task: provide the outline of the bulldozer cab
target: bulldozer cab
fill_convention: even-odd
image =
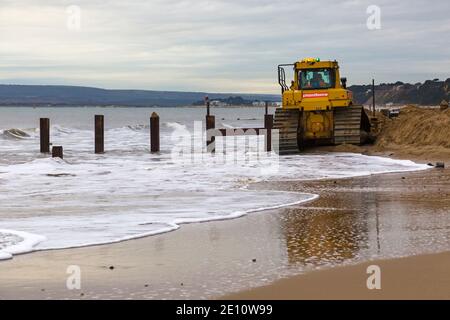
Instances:
[[[338,88],[338,89],[345,88],[345,78],[341,79],[343,84],[340,83],[338,62],[334,61],[327,61],[321,62],[320,59],[307,58],[293,64],[282,64],[278,65],[278,81],[281,87],[283,93],[287,90],[314,90]],[[293,70],[293,76],[294,88],[288,87],[286,84],[286,73],[285,68],[290,66]]]
[[[299,78],[298,85],[299,89],[304,90],[327,89],[334,87],[334,74],[335,74],[333,69],[326,68],[320,69],[306,69],[298,71],[298,80]]]
[[[352,103],[352,93],[346,89],[346,78],[340,78],[338,61],[320,61],[320,59],[307,58],[292,64],[280,64],[278,67],[278,81],[281,87],[283,108],[298,109],[307,111],[330,110],[337,108],[350,106]],[[288,68],[292,70],[289,74],[289,79],[286,79],[286,71]],[[292,80],[292,85],[286,85],[287,80]]]

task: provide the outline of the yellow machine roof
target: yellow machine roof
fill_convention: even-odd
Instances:
[[[336,68],[339,66],[338,65],[337,61],[322,61],[321,62],[319,58],[306,58],[295,63],[295,68],[297,69],[301,69],[322,68]]]

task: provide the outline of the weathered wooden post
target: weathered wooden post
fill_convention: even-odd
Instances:
[[[53,146],[52,149],[52,157],[55,158],[59,158],[63,159],[63,147],[61,146]]]
[[[215,137],[212,133],[212,130],[216,129],[215,128],[215,116],[210,115],[210,102],[208,97],[206,95],[205,99],[205,103],[207,111],[206,118],[206,141],[207,151],[210,152],[215,152]]]
[[[150,148],[152,153],[161,151],[160,150],[160,134],[159,115],[155,112],[153,112],[150,118]]]
[[[264,127],[266,130],[266,137],[265,141],[266,151],[268,152],[272,151],[272,137],[273,119],[273,115],[267,114],[265,114],[264,119]]]
[[[268,101],[265,101],[265,115],[268,115]]]
[[[207,109],[207,116],[211,115],[210,114],[210,103],[209,98],[207,95],[205,98],[205,105]]]
[[[213,133],[213,131],[215,128],[215,116],[207,115],[206,118],[206,129],[207,135],[206,139],[207,151],[210,152],[215,152],[215,137]]]
[[[95,115],[95,154],[104,153],[104,116],[102,115]]]
[[[373,116],[374,118],[376,114],[375,101],[375,81],[376,80],[372,79],[372,96],[373,112]]]
[[[50,122],[49,118],[40,118],[40,152],[43,153],[49,153],[50,151]]]

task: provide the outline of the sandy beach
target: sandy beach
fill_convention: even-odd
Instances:
[[[346,179],[300,182],[293,181],[254,184],[253,188],[257,188],[310,192],[314,190],[321,195],[318,200],[302,205],[251,214],[237,219],[184,225],[174,232],[114,244],[81,248],[38,252],[16,256],[12,260],[0,262],[0,299],[131,299],[144,298],[168,299],[245,298],[253,299],[372,298],[450,298],[449,254],[423,254],[447,251],[449,243],[450,169],[431,169],[426,171],[394,174],[385,174]],[[383,273],[382,291],[374,292],[364,289],[367,277],[365,270],[368,262],[374,260],[379,264]],[[80,290],[66,289],[67,269],[70,265],[80,266],[82,274],[82,286]],[[404,259],[385,259],[395,257],[400,253],[412,257]],[[402,236],[396,237],[398,231]]]
[[[365,300],[380,299],[384,300],[395,299],[431,300],[450,299],[450,251],[445,253],[424,255],[396,259],[372,261],[353,266],[339,267],[327,270],[314,272],[277,281],[273,284],[221,297],[221,299],[244,300],[304,300],[317,299],[321,300],[338,299]],[[381,273],[381,289],[368,289],[366,283],[368,277],[367,268],[372,265],[380,266]]]

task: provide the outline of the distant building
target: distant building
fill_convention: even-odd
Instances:
[[[253,106],[258,107],[265,106],[265,102],[263,101],[253,101],[252,104]]]
[[[229,105],[228,104],[222,101],[218,100],[214,100],[210,102],[211,106],[221,107],[225,106]]]
[[[254,101],[252,102],[252,106],[259,107],[264,107],[266,103],[266,101],[261,101],[257,100],[259,101]],[[275,107],[282,104],[280,103],[282,102],[277,103],[277,102],[268,101],[270,102],[267,102],[269,107]]]

